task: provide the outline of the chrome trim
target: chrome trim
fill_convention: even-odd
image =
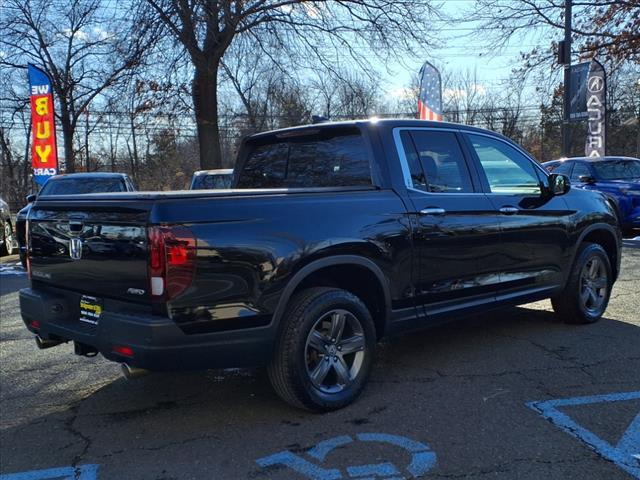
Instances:
[[[446,212],[446,210],[442,208],[432,207],[434,208],[427,208],[420,210],[419,214],[424,215],[444,215]]]
[[[503,214],[510,215],[518,213],[520,211],[517,207],[513,207],[505,206],[506,207],[502,207],[498,210]]]
[[[403,173],[405,188],[412,189],[417,191],[421,191],[413,187],[410,170],[408,165],[408,161],[402,143],[400,136],[401,128],[394,128],[392,132],[393,133],[394,141],[399,158],[401,167]]]

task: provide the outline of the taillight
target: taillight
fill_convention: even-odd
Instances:
[[[112,347],[112,352],[125,357],[133,358],[134,356],[134,352],[132,348],[127,346],[115,345],[113,346]]]
[[[149,268],[150,288],[152,297],[168,300],[175,298],[186,291],[192,283],[195,272],[196,248],[196,240],[193,234],[188,228],[180,226],[173,227],[152,227],[148,229],[149,252]]]

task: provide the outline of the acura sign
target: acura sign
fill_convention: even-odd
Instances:
[[[585,155],[588,157],[601,157],[605,156],[606,139],[606,74],[602,65],[594,59],[591,61],[587,83],[586,95],[587,119],[587,130],[585,146]]]

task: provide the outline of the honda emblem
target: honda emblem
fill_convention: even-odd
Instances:
[[[71,237],[69,245],[69,253],[71,258],[75,260],[81,259],[82,255],[82,250],[83,244],[81,239],[76,237]]]

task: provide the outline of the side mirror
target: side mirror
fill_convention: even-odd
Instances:
[[[36,199],[36,194],[30,194],[26,196],[26,199],[27,203],[33,203]]]
[[[591,184],[595,183],[595,178],[589,175],[582,175],[580,176],[579,177],[579,181],[582,183],[587,184]]]
[[[560,174],[551,173],[548,178],[548,184],[549,192],[554,196],[563,195],[567,193],[570,189],[570,180],[566,175]]]

